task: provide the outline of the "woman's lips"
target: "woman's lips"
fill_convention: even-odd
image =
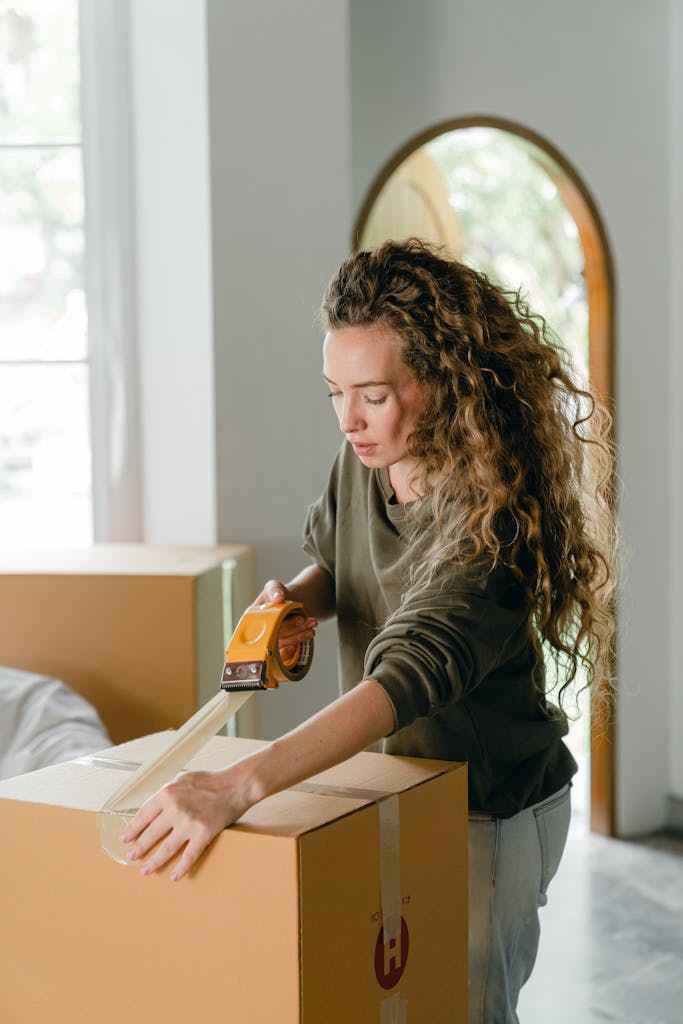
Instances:
[[[355,453],[360,456],[367,456],[372,454],[377,446],[374,444],[360,444],[354,443],[353,446]]]

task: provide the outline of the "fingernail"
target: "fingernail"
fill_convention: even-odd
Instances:
[[[141,868],[141,874],[146,876],[150,874],[152,869],[149,865],[146,865]]]
[[[132,850],[128,852],[127,851],[127,856],[128,860],[133,861],[137,859],[138,855],[136,851]]]
[[[175,882],[179,880],[181,876],[180,876],[179,872],[174,871],[171,875],[170,877],[171,881]]]

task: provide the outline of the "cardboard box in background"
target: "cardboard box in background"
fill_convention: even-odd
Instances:
[[[0,664],[56,677],[94,704],[115,743],[163,729],[178,727],[218,689],[226,645],[235,619],[254,595],[251,550],[245,546],[228,545],[212,548],[189,548],[115,544],[76,549],[0,551]]]
[[[171,884],[169,867],[147,879],[135,868],[118,865],[101,851],[94,812],[121,782],[121,772],[84,758],[0,783],[0,831],[12,841],[0,843],[0,874],[5,892],[0,923],[0,1019],[7,1024],[90,1024],[182,1024],[378,1024],[399,1020],[411,1024],[450,1024],[467,1019],[467,798],[466,765],[364,753],[300,786],[257,804],[235,827],[222,832],[187,879]],[[379,809],[372,795],[398,793],[402,946],[386,959],[381,941]],[[216,738],[190,763],[193,768],[218,768],[263,745],[258,741]],[[111,756],[140,762],[150,756],[161,737],[151,736],[112,750]]]

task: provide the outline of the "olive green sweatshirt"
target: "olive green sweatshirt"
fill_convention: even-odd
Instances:
[[[561,737],[567,733],[567,718],[539,695],[531,677],[535,663],[522,591],[508,570],[501,568],[477,578],[450,570],[415,597],[402,600],[409,567],[423,558],[429,545],[428,531],[409,543],[410,512],[394,498],[387,469],[366,469],[346,441],[336,457],[325,493],[309,509],[304,532],[304,550],[334,578],[338,626],[341,691],[346,692],[363,679],[373,678],[383,687],[395,711],[395,731],[383,741],[386,753],[468,762],[470,811],[506,817],[551,795],[567,783],[577,768]]]

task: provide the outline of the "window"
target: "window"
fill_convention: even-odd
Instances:
[[[88,543],[93,540],[88,351],[84,275],[84,202],[77,0],[17,0],[0,4],[0,544],[8,546]]]

